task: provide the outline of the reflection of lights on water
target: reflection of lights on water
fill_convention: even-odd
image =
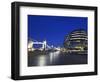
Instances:
[[[38,59],[38,64],[39,66],[43,66],[46,65],[46,57],[44,56],[40,56]]]
[[[49,63],[51,63],[56,60],[57,60],[57,59],[59,56],[60,51],[55,51],[57,52],[51,52],[50,54],[46,54],[49,56],[43,55],[41,55],[38,59],[37,65],[38,64],[40,66],[45,66],[46,65],[49,60],[51,62]],[[47,56],[48,57],[51,59],[48,60]]]
[[[53,59],[53,55],[55,54],[51,53],[50,54],[50,63],[52,63]]]
[[[50,55],[50,63],[54,62],[53,61],[54,59],[55,61],[58,57],[60,53],[60,51],[55,51],[57,52],[51,52]]]

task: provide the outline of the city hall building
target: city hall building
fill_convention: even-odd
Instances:
[[[64,48],[69,52],[80,52],[87,53],[88,46],[88,42],[87,33],[84,29],[78,29],[73,31],[71,33],[65,37],[64,44]]]

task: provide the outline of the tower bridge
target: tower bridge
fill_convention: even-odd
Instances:
[[[47,45],[47,41],[45,40],[41,42],[40,42],[36,40],[30,40],[28,43],[28,51],[41,50],[41,51],[44,50],[51,49],[51,46]],[[37,45],[42,45],[42,47],[38,48],[34,48],[35,43]]]

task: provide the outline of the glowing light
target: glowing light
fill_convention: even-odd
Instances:
[[[55,59],[56,61],[59,56],[60,52],[60,51],[55,51],[57,52],[51,52],[50,55],[50,63],[52,63]]]
[[[46,60],[45,56],[40,56],[38,60],[38,64],[39,66],[43,66],[46,65]]]

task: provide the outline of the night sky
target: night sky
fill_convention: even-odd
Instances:
[[[28,15],[28,38],[30,38],[34,40],[41,41],[46,40],[48,45],[53,45],[57,47],[60,46],[64,45],[63,44],[64,39],[66,35],[67,35],[72,31],[76,29],[85,29],[87,32],[87,28],[88,18],[86,17],[71,17],[67,16],[69,17],[65,16],[49,16],[33,15]]]

